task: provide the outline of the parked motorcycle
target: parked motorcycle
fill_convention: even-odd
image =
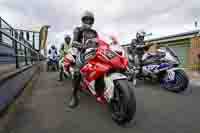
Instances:
[[[160,81],[161,87],[162,87],[170,91],[176,92],[180,92],[185,90],[188,86],[189,82],[189,80],[186,74],[183,69],[177,67],[181,64],[181,63],[178,57],[174,51],[171,48],[167,47],[164,49],[158,49],[157,53],[155,54],[150,53],[146,52],[145,54],[144,50],[146,46],[144,42],[144,39],[145,33],[137,33],[137,37],[133,42],[128,50],[132,50],[132,54],[130,51],[128,57],[131,65],[129,65],[129,69],[131,77],[130,79],[133,81],[134,85],[136,85],[136,79],[140,79],[142,78],[154,80],[156,79]]]
[[[52,70],[57,71],[59,67],[58,66],[58,59],[57,55],[52,55],[54,56],[49,56],[47,60],[47,71]]]
[[[81,49],[84,51],[84,48],[90,52],[84,52],[83,55],[81,51],[79,55],[86,60],[85,65],[81,68],[80,72],[82,76],[81,87],[82,91],[87,92],[93,96],[95,96],[97,101],[102,104],[108,104],[112,114],[112,118],[117,124],[122,125],[129,123],[133,118],[136,111],[136,102],[134,93],[134,89],[132,87],[128,82],[127,76],[124,74],[127,69],[128,65],[128,59],[122,56],[110,48],[109,44],[97,38],[93,39],[86,40],[86,47]],[[95,57],[91,58],[91,51],[95,52]],[[73,44],[78,48],[81,45],[75,45],[77,42]],[[95,46],[96,47],[90,47]]]

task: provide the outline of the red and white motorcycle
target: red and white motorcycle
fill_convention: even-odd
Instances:
[[[81,83],[81,90],[87,92],[96,98],[97,102],[101,103],[102,104],[108,104],[111,110],[112,116],[112,118],[117,124],[122,125],[129,123],[133,118],[135,114],[136,110],[136,102],[133,88],[128,82],[128,81],[127,77],[125,73],[128,67],[128,60],[126,57],[119,54],[109,46],[109,44],[98,38],[97,38],[92,41],[87,40],[86,44],[86,46],[91,46],[87,42],[95,42],[95,48],[93,48],[95,55],[93,58],[89,58],[90,54],[84,53],[85,57],[90,59],[86,61],[86,62],[84,66],[80,69],[80,72],[82,76]],[[78,48],[81,46],[78,44],[73,46]],[[80,52],[80,56],[83,55]],[[89,48],[84,48],[87,49]]]
[[[63,67],[63,71],[66,78],[67,77],[72,78],[74,73],[74,71],[73,67],[75,64],[76,49],[70,48],[68,52],[69,53],[64,56],[63,66],[61,67]]]

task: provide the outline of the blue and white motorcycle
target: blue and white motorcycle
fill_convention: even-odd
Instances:
[[[54,69],[52,70],[57,71],[59,67],[58,64],[59,66],[58,55],[56,54],[54,55],[52,55],[48,56],[47,61],[47,73],[48,71]]]
[[[145,79],[158,80],[160,83],[161,87],[170,91],[176,92],[180,92],[185,90],[188,86],[189,82],[188,77],[184,71],[183,69],[177,67],[181,64],[181,63],[178,57],[174,51],[171,48],[167,47],[163,49],[157,49],[159,50],[155,53],[145,53],[144,50],[147,45],[145,45],[144,41],[144,37],[145,33],[137,33],[137,36],[131,44],[129,50],[128,54],[129,64],[129,72],[130,80],[132,80],[134,85],[136,85],[136,79]]]

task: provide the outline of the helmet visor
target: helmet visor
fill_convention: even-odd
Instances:
[[[94,18],[90,17],[84,17],[82,20],[83,23],[85,24],[92,25],[94,22]]]

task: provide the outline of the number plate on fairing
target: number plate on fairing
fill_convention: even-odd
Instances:
[[[110,60],[117,56],[117,55],[114,51],[107,49],[100,54],[102,54]]]
[[[143,70],[149,72],[153,72],[157,70],[158,70],[159,66],[160,65],[147,65],[149,66],[145,66],[144,65]]]

